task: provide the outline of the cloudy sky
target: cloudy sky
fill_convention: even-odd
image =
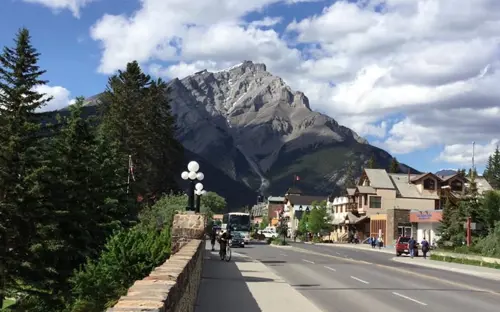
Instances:
[[[110,74],[123,67],[128,61],[137,60],[149,74],[165,78],[182,77],[203,69],[218,70],[248,60],[265,63],[269,71],[280,76],[295,89],[306,93],[313,109],[327,114],[366,137],[371,143],[387,150],[404,162],[426,171],[434,171],[444,168],[471,167],[472,141],[476,141],[476,160],[481,171],[487,157],[497,144],[500,137],[500,61],[499,47],[500,33],[500,0],[352,0],[348,1],[292,0],[0,0],[0,46],[11,45],[13,36],[18,28],[24,26],[31,30],[34,44],[42,54],[41,65],[48,70],[46,77],[51,83],[41,91],[55,95],[55,99],[46,109],[62,107],[77,95],[90,96],[102,91]]]

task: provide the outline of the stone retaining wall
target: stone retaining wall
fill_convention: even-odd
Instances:
[[[166,262],[152,271],[150,275],[141,280],[135,282],[125,295],[111,308],[106,312],[192,312],[196,303],[198,289],[200,284],[205,250],[205,242],[203,238],[206,221],[204,215],[183,213],[175,215],[172,230],[172,251],[175,252]]]

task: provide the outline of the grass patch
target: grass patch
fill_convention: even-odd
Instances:
[[[500,269],[500,263],[494,263],[486,262],[478,260],[467,259],[463,258],[459,258],[448,256],[437,255],[431,254],[431,260],[433,260],[445,262],[456,263],[468,265],[484,267],[496,269]]]

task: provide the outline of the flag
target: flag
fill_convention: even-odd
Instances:
[[[143,197],[143,196],[139,194],[137,197],[137,202],[142,202],[144,198]]]
[[[300,177],[297,175],[296,174],[295,179],[296,181],[300,181]]]

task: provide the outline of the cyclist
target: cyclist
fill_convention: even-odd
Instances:
[[[231,238],[231,237],[230,233],[226,230],[227,231],[223,231],[219,238],[220,252],[221,259],[223,259],[225,257],[226,253],[226,248],[228,243]]]
[[[214,251],[215,243],[217,235],[217,230],[215,226],[212,229],[211,234],[210,232],[210,237],[212,249],[210,250]]]

